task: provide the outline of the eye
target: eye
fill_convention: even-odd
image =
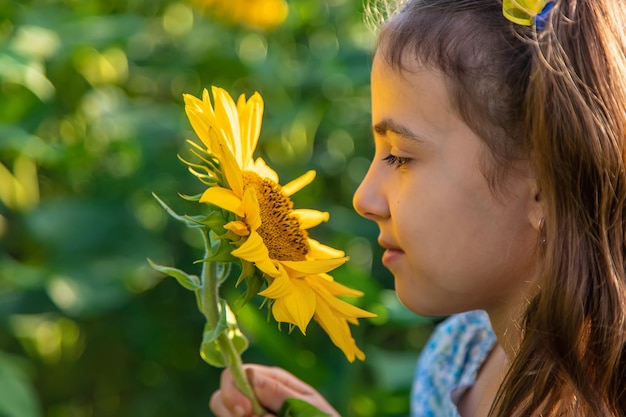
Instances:
[[[387,164],[394,167],[399,168],[405,165],[409,162],[410,159],[405,157],[401,157],[394,155],[390,154],[384,158],[383,159]]]

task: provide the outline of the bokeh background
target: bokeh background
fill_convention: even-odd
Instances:
[[[186,140],[195,138],[183,112],[182,93],[201,94],[203,87],[222,86],[235,96],[260,91],[267,106],[258,154],[264,157],[286,182],[313,168],[319,173],[313,184],[294,196],[296,206],[330,211],[331,221],[312,230],[312,237],[346,251],[352,261],[332,273],[337,280],[367,293],[358,304],[379,314],[377,319],[364,321],[352,331],[368,359],[350,365],[314,322],[305,336],[279,328],[254,302],[240,312],[240,323],[252,343],[243,360],[282,366],[321,390],[345,416],[407,416],[408,396],[415,361],[434,323],[408,313],[395,298],[392,276],[381,266],[375,225],[355,215],[350,200],[372,157],[368,79],[375,35],[364,22],[363,0],[205,0],[203,4],[180,0],[0,0],[0,417],[131,417],[211,416],[207,403],[218,383],[220,370],[206,365],[197,354],[204,324],[191,293],[147,267],[147,258],[194,273],[194,260],[201,258],[201,243],[196,235],[166,215],[150,194],[154,192],[180,213],[197,214],[201,208],[178,197],[178,193],[198,194],[203,188],[176,157],[188,155]],[[244,4],[233,15],[228,5]],[[226,284],[226,297],[238,296]]]

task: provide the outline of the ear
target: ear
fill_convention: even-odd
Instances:
[[[540,234],[541,230],[545,216],[544,203],[540,189],[536,179],[530,179],[531,183],[529,189],[531,194],[529,199],[527,213],[528,219],[531,226]]]

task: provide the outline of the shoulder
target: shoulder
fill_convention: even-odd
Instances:
[[[436,416],[456,416],[456,407],[451,396],[453,391],[467,389],[474,384],[478,371],[496,342],[487,314],[483,311],[472,311],[451,316],[437,326],[420,355],[412,392],[412,413],[413,417]]]
[[[423,354],[434,353],[438,356],[443,354],[450,357],[457,357],[459,352],[479,349],[488,344],[489,349],[495,340],[495,336],[491,327],[488,315],[483,310],[477,310],[451,316],[439,324],[435,329],[424,349]]]

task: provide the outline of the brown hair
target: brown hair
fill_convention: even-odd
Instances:
[[[626,416],[626,241],[626,39],[623,26],[626,21],[626,3],[621,0],[556,0],[545,29],[538,34],[534,28],[517,25],[505,19],[500,0],[411,0],[381,28],[378,53],[393,67],[401,69],[411,56],[423,65],[440,69],[448,76],[450,96],[460,116],[485,142],[491,151],[485,174],[491,185],[500,184],[512,160],[526,157],[535,168],[544,208],[547,244],[543,249],[538,287],[525,312],[520,345],[491,411],[491,416]]]

